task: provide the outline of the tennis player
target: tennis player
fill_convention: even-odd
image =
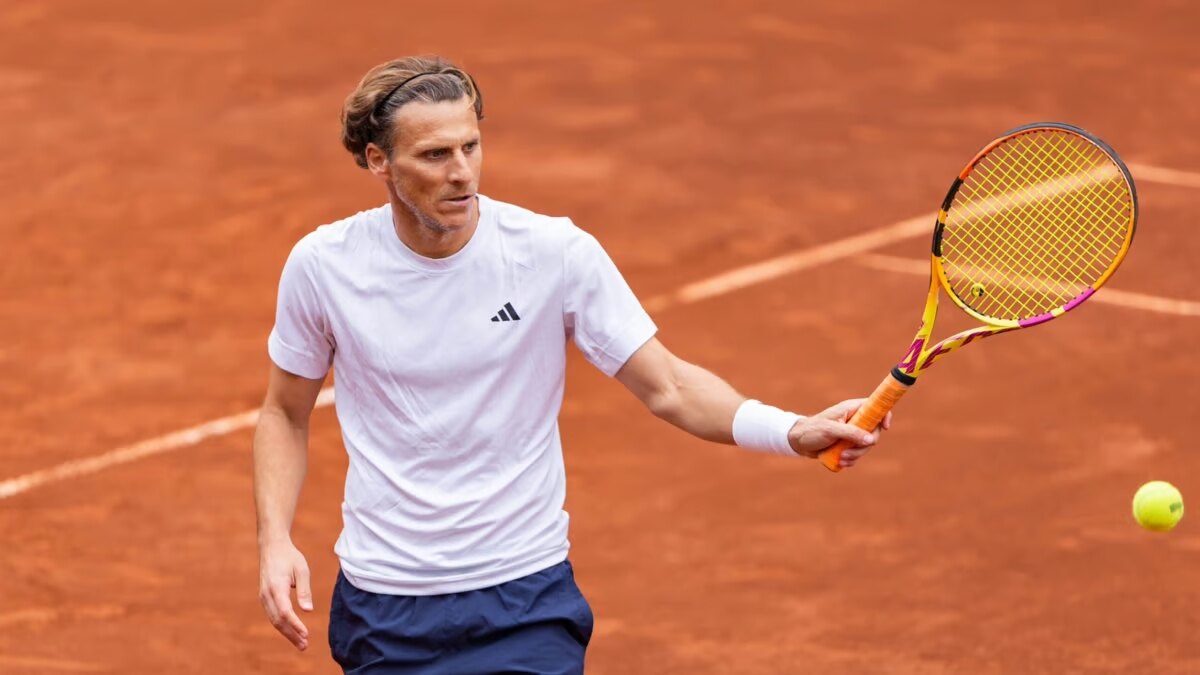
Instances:
[[[479,126],[484,103],[472,77],[444,59],[409,57],[371,68],[344,104],[343,145],[386,191],[388,203],[318,228],[296,243],[283,269],[268,349],[273,365],[254,445],[261,601],[273,625],[299,649],[306,649],[311,636],[290,601],[293,588],[301,610],[313,611],[308,564],[289,536],[306,469],[309,417],[329,368],[336,368],[336,408],[349,461],[343,506],[344,527],[334,549],[341,563],[330,608],[329,644],[345,674],[447,673],[582,673],[593,615],[574,580],[570,566],[563,457],[557,420],[563,396],[567,342],[573,342],[593,365],[622,383],[657,416],[700,438],[781,455],[811,457],[843,438],[854,442],[842,461],[851,466],[879,438],[846,423],[862,400],[847,400],[808,418],[748,399],[714,374],[677,358],[656,338],[656,327],[597,240],[566,218],[547,217],[478,193],[483,153]]]

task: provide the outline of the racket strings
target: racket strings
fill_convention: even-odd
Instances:
[[[1018,284],[1006,283],[1001,265],[996,265],[994,269],[984,268],[968,269],[966,264],[952,265],[951,269],[958,267],[959,271],[968,272],[969,280],[978,283],[982,281],[993,295],[991,304],[999,303],[1019,307],[1022,313],[1028,315],[1036,312],[1036,303],[1031,305],[1028,293],[1021,293],[1021,289],[1046,292],[1045,285],[1055,283],[1057,293],[1071,292],[1064,288],[1061,281],[1054,279],[1018,279]],[[988,251],[988,242],[982,242],[979,233],[980,228],[972,228],[963,231],[965,242],[972,247],[975,259],[989,253],[997,259],[993,262],[1003,263],[1010,269],[1037,265],[1046,266],[1045,258],[1031,259],[1034,253],[1030,251],[1027,241],[1017,241],[1018,246]],[[981,173],[981,194],[994,198],[997,188],[994,181],[988,180],[988,173]],[[1018,200],[1011,213],[1014,218],[1030,218],[1025,200]],[[963,196],[972,197],[972,191],[968,189]],[[962,262],[951,255],[951,263]],[[993,294],[998,291],[1004,297],[997,297]],[[1032,284],[1034,289],[1027,288]]]
[[[1119,255],[1131,223],[1132,196],[1121,172],[1105,151],[1069,132],[1049,129],[1023,134],[999,145],[979,161],[961,185],[948,213],[942,240],[942,263],[952,291],[980,314],[1005,319],[1020,319],[1039,315],[1066,304],[1101,278]]]
[[[1064,153],[1058,157],[1071,161],[1068,169],[1077,175],[1085,173],[1092,175],[1107,170],[1111,177],[1117,179],[1094,183],[1098,190],[1105,190],[1103,197],[1120,199],[1122,192],[1118,189],[1124,185],[1119,173],[1106,156],[1098,152],[1093,154],[1095,161],[1090,167],[1081,166],[1079,162],[1085,159],[1085,155],[1081,153],[1070,154]],[[1097,201],[1095,193],[1086,191],[1067,191],[1063,193],[1062,207],[1072,210],[1067,217],[1078,219],[1103,210],[1105,206],[1103,199]],[[1114,219],[1110,221],[1100,221],[1102,225],[1107,222],[1113,227],[1095,232],[1108,240],[1104,243],[1114,244],[1119,251],[1121,241],[1114,238],[1119,232],[1119,222]],[[1069,231],[1077,236],[1072,243],[1076,245],[1076,251],[1080,252],[1079,245],[1083,244],[1086,252],[1085,232],[1082,228]],[[1102,247],[1093,247],[1093,256],[1090,262],[1095,262],[1103,251]],[[1034,162],[1041,157],[1028,157],[1024,147],[1021,147],[1022,160]],[[1034,164],[1034,170],[1041,176],[1045,176],[1045,169]],[[1107,262],[1094,272],[1101,275],[1107,267]],[[1054,138],[1056,147],[1060,139]],[[1049,161],[1056,159],[1050,156]]]
[[[1054,182],[1058,174],[1066,171],[1086,175],[1092,167],[1080,166],[1081,156],[1063,153],[1061,147],[1053,147],[1058,159],[1066,158],[1071,163],[1055,162],[1056,157],[1030,157],[1029,146],[1015,148],[1020,155],[1019,160],[1029,166],[1041,194],[1035,196],[1044,200],[1046,187],[1061,199],[1040,202],[1044,205],[1051,207],[1050,219],[1035,219],[1031,221],[1034,226],[1044,226],[1048,223],[1076,220],[1080,217],[1080,205],[1087,201],[1085,208],[1099,209],[1095,194],[1085,191],[1073,190],[1059,182]],[[1080,229],[1069,230],[1065,233],[1041,227],[1036,230],[1030,230],[1030,234],[1045,236],[1049,235],[1060,251],[1066,251],[1071,244],[1075,244],[1076,259],[1080,260],[1078,246]],[[1029,202],[1023,201],[1019,213],[1011,214],[1016,218],[1029,218],[1038,214],[1030,213]],[[1072,242],[1066,242],[1062,237],[1076,234]],[[1012,176],[1010,171],[1009,181],[1021,179]],[[1043,258],[1037,262],[1047,264]],[[1105,183],[1093,183],[1102,187]],[[1102,163],[1099,168],[1105,168]]]
[[[1040,214],[1031,208],[1032,201],[1022,199],[1016,212],[1009,212],[1008,223],[1023,221],[1035,226],[1024,231],[1027,236],[1017,240],[1021,247],[1016,250],[1026,265],[1055,266],[1060,274],[1053,275],[1053,279],[1061,281],[1073,271],[1069,266],[1064,267],[1063,252],[1079,253],[1079,237],[1071,237],[1073,241],[1068,242],[1063,239],[1080,230],[1075,230],[1064,233],[1046,227],[1046,223],[1059,223],[1078,218],[1078,213],[1064,213],[1068,208],[1077,212],[1075,196],[1087,193],[1074,190],[1057,179],[1064,170],[1081,173],[1083,169],[1079,164],[1078,157],[1073,157],[1069,168],[1051,157],[1029,157],[1028,147],[1020,147],[1015,150],[1021,155],[1017,160],[1028,163],[1038,194],[1034,195],[1034,199],[1045,200],[1046,187],[1051,193],[1061,196],[1058,200],[1039,202],[1050,209],[1049,218],[1039,218]],[[1034,248],[1029,241],[1048,237],[1053,247]],[[1073,276],[1075,281],[1087,284],[1082,278],[1087,270],[1080,270]],[[1014,176],[1008,171],[1004,180],[1011,181],[1021,180],[1021,176]],[[1047,260],[1047,255],[1059,253],[1056,260]],[[1011,231],[1020,234],[1023,230],[1016,229]],[[997,189],[995,184],[988,186],[993,190]],[[1063,289],[1073,291],[1077,289]]]
[[[1021,155],[1018,160],[1027,163],[1039,189],[1036,198],[1044,199],[1047,189],[1061,194],[1062,199],[1044,203],[1051,207],[1053,218],[1043,219],[1029,207],[1030,202],[1022,201],[1008,220],[1031,223],[1035,226],[1026,230],[1012,253],[1006,260],[1011,265],[1037,266],[1051,273],[1038,281],[1043,282],[1042,293],[1055,293],[1068,299],[1076,295],[1104,271],[1104,267],[1098,269],[1088,263],[1094,261],[1096,257],[1078,256],[1083,242],[1079,229],[1064,232],[1040,226],[1048,222],[1062,222],[1079,217],[1080,194],[1089,201],[1094,201],[1086,193],[1072,190],[1056,178],[1064,170],[1085,174],[1090,167],[1081,167],[1076,156],[1069,167],[1061,163],[1048,170],[1046,166],[1054,164],[1054,157],[1030,157],[1027,146],[1015,149]],[[1075,252],[1075,262],[1080,263],[1077,268],[1071,266],[1069,261],[1064,259],[1066,252]],[[1031,247],[1031,241],[1045,240],[1051,247]],[[1027,312],[1035,310],[1029,303],[1022,303],[1022,309]],[[995,181],[988,181],[990,191],[996,191]],[[1017,179],[1010,173],[1005,177],[1008,181]]]

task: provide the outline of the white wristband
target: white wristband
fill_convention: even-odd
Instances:
[[[733,421],[732,432],[735,443],[742,448],[781,455],[797,456],[788,439],[789,431],[802,416],[750,399],[742,403],[737,410]]]

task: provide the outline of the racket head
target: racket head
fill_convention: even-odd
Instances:
[[[982,149],[955,179],[939,212],[933,242],[932,271],[952,301],[971,316],[994,327],[1024,327],[1048,321],[1078,306],[1109,280],[1126,255],[1135,233],[1138,211],[1136,187],[1128,168],[1111,147],[1085,130],[1068,124],[1045,122],[1022,126],[1005,133]]]

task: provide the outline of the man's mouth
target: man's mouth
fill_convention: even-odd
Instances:
[[[445,200],[454,204],[459,205],[463,205],[469,202],[474,196],[473,194],[468,194],[462,196],[449,198]]]

